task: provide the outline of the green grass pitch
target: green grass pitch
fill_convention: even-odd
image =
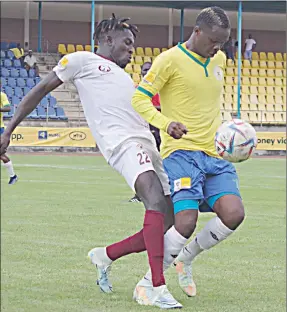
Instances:
[[[1,169],[1,311],[6,312],[116,312],[158,311],[158,308],[137,306],[132,300],[132,293],[135,285],[148,268],[146,253],[127,256],[114,263],[111,273],[115,292],[109,296],[100,292],[96,285],[96,271],[86,258],[88,250],[96,246],[103,246],[119,240],[128,236],[141,228],[143,220],[144,210],[142,205],[126,202],[133,194],[120,176],[108,166],[102,157],[60,155],[56,156],[30,155],[11,155],[20,180],[15,186],[8,186],[6,172]],[[185,306],[183,311],[202,312],[273,312],[285,312],[285,248],[286,202],[285,159],[264,159],[256,158],[237,166],[247,216],[245,222],[234,235],[220,245],[209,251],[200,255],[194,263],[194,277],[197,284],[198,294],[197,298],[187,298],[179,288],[174,268],[166,273],[168,286],[173,295]],[[211,218],[212,214],[200,215],[197,231]]]

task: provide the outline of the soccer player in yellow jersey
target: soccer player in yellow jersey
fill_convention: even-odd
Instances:
[[[165,169],[169,176],[175,216],[174,241],[181,237],[187,239],[191,236],[195,229],[199,211],[210,211],[216,214],[195,237],[178,255],[175,261],[181,287],[188,296],[196,296],[196,287],[192,278],[191,263],[196,256],[203,251],[211,248],[231,235],[244,219],[244,209],[238,187],[238,179],[234,166],[230,163],[220,158],[215,150],[214,139],[217,129],[221,123],[220,104],[220,96],[222,92],[224,80],[223,74],[226,62],[225,56],[220,49],[230,36],[230,21],[225,12],[219,7],[210,7],[201,11],[197,18],[193,32],[187,42],[179,44],[158,56],[147,75],[142,80],[133,97],[132,104],[135,110],[151,124],[160,129],[162,138],[161,151]],[[150,100],[156,93],[160,93],[161,103],[161,112],[156,111]]]
[[[2,155],[0,157],[4,164],[8,172],[10,178],[9,180],[9,184],[11,185],[16,183],[18,179],[18,178],[14,171],[12,162],[6,154]],[[0,134],[1,136],[4,131],[4,125],[2,112],[8,112],[11,110],[9,101],[5,93],[1,92],[0,114],[0,119],[1,125],[0,130]]]

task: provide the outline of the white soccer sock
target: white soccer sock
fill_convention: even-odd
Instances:
[[[11,177],[15,176],[15,173],[13,167],[12,161],[10,161],[8,162],[3,164],[6,168],[9,176]]]
[[[179,255],[177,259],[183,262],[190,262],[200,253],[204,250],[207,250],[216,245],[220,242],[226,238],[234,232],[227,227],[226,227],[218,217],[215,217],[208,222],[205,226],[187,246],[183,248]]]
[[[175,228],[174,226],[168,230],[164,236],[164,252],[163,267],[164,271],[166,271],[174,261],[177,256],[182,249],[185,244],[187,240],[187,239],[180,234]],[[149,270],[146,274],[144,278],[150,280],[151,280],[151,271]]]

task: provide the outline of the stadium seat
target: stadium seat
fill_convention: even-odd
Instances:
[[[267,106],[270,105],[275,105],[276,103],[275,102],[274,95],[272,94],[267,94],[266,98],[266,102]]]
[[[274,87],[272,86],[267,86],[266,88],[266,92],[267,96],[269,94],[274,94]]]
[[[84,51],[84,49],[83,45],[76,45],[76,51]]]
[[[266,88],[263,86],[259,86],[258,89],[258,94],[264,94],[265,96],[266,92]]]
[[[225,93],[228,94],[233,94],[233,90],[232,85],[226,85],[225,88]]]
[[[7,85],[7,82],[5,78],[3,77],[1,77],[1,88]]]
[[[283,92],[281,87],[277,87],[276,85],[274,92],[275,91],[274,93],[278,95],[283,95]]]
[[[250,84],[250,82],[249,77],[243,77],[242,80],[242,84],[245,85],[249,86]]]
[[[226,85],[233,85],[234,83],[233,78],[231,76],[227,76],[226,75],[225,80]]]
[[[259,76],[262,77],[266,77],[266,70],[265,69],[261,69],[260,67],[259,72]]]
[[[17,86],[23,88],[26,86],[26,83],[24,79],[22,78],[17,78]]]
[[[28,78],[27,81],[27,83],[26,83],[28,87],[32,87],[31,88],[35,86],[35,82],[34,79],[30,78]]]
[[[168,48],[162,48],[162,50],[160,51],[164,52],[168,50]],[[285,60],[286,60],[286,59],[285,58]]]
[[[283,79],[279,78],[275,78],[275,86],[277,86],[282,87],[283,85]]]
[[[85,45],[85,51],[91,52],[91,45]]]
[[[66,47],[65,44],[58,44],[58,53],[62,55],[66,55],[67,53]]]
[[[15,87],[14,91],[15,95],[16,96],[20,98],[24,97],[23,96],[23,92],[22,88],[18,87]]]
[[[250,94],[258,94],[258,90],[256,86],[250,86]]]
[[[66,118],[64,111],[62,107],[57,107],[56,110],[56,116],[61,120],[67,120],[67,116]]]
[[[280,53],[276,53],[275,56],[276,61],[278,62],[282,62],[283,60],[282,54]]]
[[[248,122],[249,121],[249,117],[247,112],[246,111],[242,111],[241,114],[241,119],[242,119]]]
[[[265,94],[259,94],[258,97],[258,101],[260,104],[264,104],[264,106],[267,102],[266,103],[266,98]]]
[[[267,61],[267,67],[270,69],[275,69],[275,65],[274,61]]]
[[[39,106],[37,107],[38,117],[41,119],[45,119],[47,118],[47,114],[45,108],[41,106]]]
[[[13,88],[17,87],[16,86],[16,79],[12,78],[8,78],[8,84],[7,82],[8,86],[9,86]],[[19,77],[18,79],[20,79]]]
[[[140,56],[144,56],[144,54],[145,56],[144,51],[142,47],[137,47],[136,50],[136,55]]]
[[[134,65],[132,64],[135,64],[134,57],[132,56],[130,63],[130,64]]]
[[[259,57],[258,52],[252,52],[252,60],[259,60]]]
[[[149,62],[151,63],[152,61],[151,57],[147,56],[145,56],[144,55],[143,60],[144,63]]]
[[[20,98],[16,96],[12,96],[11,104],[14,106],[18,106],[20,102]]]
[[[17,48],[17,43],[15,42],[10,42],[9,45],[9,49]]]
[[[23,88],[24,94],[24,96],[28,94],[28,93],[31,89],[29,87],[25,87]]]
[[[68,44],[67,47],[67,53],[69,54],[70,53],[74,53],[75,52],[75,48],[74,44]]]
[[[53,119],[57,119],[55,108],[52,107],[48,107],[48,114],[49,118]]]
[[[149,57],[153,56],[153,53],[151,48],[149,47],[145,47],[144,52],[145,56],[149,56]]]
[[[250,77],[251,76],[250,71],[251,70],[247,68],[243,68],[242,73],[243,77],[244,76]]]
[[[51,107],[55,107],[57,105],[57,101],[55,97],[51,96],[50,95],[49,102],[49,103]]]
[[[10,50],[9,50],[5,53],[7,54],[7,58],[10,58],[8,59],[13,60],[15,57],[14,53]]]
[[[259,55],[259,59],[263,61],[266,61],[267,59],[266,53],[264,52],[260,52]]]
[[[4,62],[4,67],[9,68],[13,67],[12,66],[12,61],[9,59],[5,59]]]
[[[5,57],[6,59],[6,54],[4,50],[1,50],[0,53],[0,58],[4,59]]]
[[[270,52],[268,52],[267,55],[267,59],[270,61],[275,61],[274,53]]]
[[[278,69],[283,69],[283,67],[282,62],[275,62],[275,68]]]
[[[35,77],[34,81],[35,79],[35,84],[38,84],[41,80],[41,78],[39,77]]]
[[[243,60],[243,67],[246,68],[250,68],[251,66],[250,61],[248,60]]]
[[[251,76],[256,77],[260,76],[259,75],[258,69],[252,68],[251,71]]]
[[[277,123],[284,123],[284,121],[283,114],[279,112],[275,112],[274,115],[274,119],[276,122]]]
[[[234,110],[233,109],[232,104],[232,102],[226,102],[224,105],[225,110],[230,111]]]
[[[253,111],[251,111],[247,114],[249,114],[249,121],[253,123],[258,123],[258,113]]]
[[[30,78],[34,78],[36,75],[36,73],[34,69],[30,69],[29,72],[29,76]]]
[[[250,91],[249,86],[244,86],[244,84],[241,88],[242,95],[243,94],[250,94]]]
[[[250,103],[249,108],[250,111],[257,111],[258,109],[257,104]]]
[[[15,68],[21,68],[21,64],[20,60],[16,59],[13,61],[13,63]]]
[[[18,78],[19,76],[19,71],[17,69],[13,68],[11,68],[10,72],[10,76],[14,78]]]
[[[234,64],[232,60],[231,59],[227,59],[227,67],[234,67]]]
[[[143,60],[141,56],[136,55],[135,58],[135,64],[143,65],[141,64],[143,64]]]
[[[235,59],[235,67],[238,67],[238,59]],[[242,66],[242,60],[241,62],[241,68]]]
[[[125,71],[130,74],[133,73],[133,68],[131,64],[127,64],[125,68]]]
[[[227,67],[226,70],[226,75],[229,76],[234,76],[234,69],[230,67]]]
[[[22,68],[20,68],[20,72],[18,73],[20,73],[20,77],[23,78],[28,78],[28,74],[26,69]]]
[[[266,79],[267,85],[268,86],[274,86],[274,79],[269,77]]]
[[[1,42],[0,45],[1,50],[7,50],[9,46],[10,45],[6,42]]]
[[[259,85],[258,78],[256,77],[251,77],[250,80],[250,84],[254,86],[258,86]]]
[[[49,103],[47,98],[45,97],[40,101],[40,105],[46,108],[47,107],[49,106]]]
[[[232,120],[232,117],[230,112],[224,111],[223,112],[223,116],[222,114],[223,121],[227,121]]]
[[[37,109],[35,109],[26,117],[29,119],[38,119]]]
[[[241,97],[241,101],[242,105],[243,103],[249,105],[250,102],[248,94],[246,94],[242,93]]]
[[[250,104],[254,105],[258,105],[259,104],[257,96],[258,95],[252,94],[250,96]]]
[[[132,67],[134,68],[133,72],[136,73],[141,74],[141,66],[138,64],[136,64]]]
[[[272,112],[267,112],[265,113],[266,115],[266,122],[270,123],[274,123],[275,119],[274,121],[274,113]]]
[[[137,84],[140,82],[140,75],[137,73],[133,73],[132,76],[133,81]]]
[[[258,60],[252,60],[251,65],[252,68],[259,68],[259,64]]]
[[[233,101],[232,94],[230,93],[226,93],[224,96],[224,101],[222,101],[226,104],[227,103],[232,103]]]
[[[267,62],[265,61],[260,60],[259,63],[259,67],[262,69],[266,69],[267,67]]]
[[[278,69],[276,69],[275,72],[275,77],[281,78],[282,76],[283,78],[282,71],[283,70]]]
[[[7,96],[8,97],[12,97],[14,94],[14,92],[13,88],[9,86],[5,86],[4,88],[4,92]]]
[[[153,48],[153,54],[154,56],[158,56],[161,52],[159,48]]]

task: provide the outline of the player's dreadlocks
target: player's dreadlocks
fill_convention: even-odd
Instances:
[[[125,29],[127,29],[131,31],[134,37],[136,37],[136,33],[139,31],[136,25],[126,23],[131,19],[129,18],[116,18],[115,14],[113,13],[111,18],[103,20],[98,24],[95,30],[94,37],[96,40],[100,41],[104,35],[105,35],[110,31],[114,30],[114,31],[118,30],[121,31]]]
[[[214,26],[218,26],[225,29],[230,28],[230,21],[225,11],[219,7],[215,6],[211,7],[209,7],[202,10],[197,17],[196,21],[196,25],[199,26],[203,24],[207,25],[211,28]]]

